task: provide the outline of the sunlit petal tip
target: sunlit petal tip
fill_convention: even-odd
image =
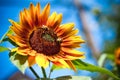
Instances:
[[[30,8],[34,7],[33,3],[31,1],[30,6]]]
[[[84,55],[80,58],[85,59],[87,57]]]
[[[11,34],[7,34],[8,37],[13,41],[14,41],[14,39],[12,35]]]
[[[43,15],[44,13],[45,12],[49,12],[50,10],[50,4],[48,3],[45,7],[43,11]]]
[[[18,50],[18,47],[11,49],[11,52],[14,52]]]
[[[50,3],[48,3],[47,6],[50,7]]]
[[[27,13],[27,9],[25,8],[24,7],[24,12]]]
[[[85,43],[85,41],[81,39],[81,41],[80,39],[81,43]]]
[[[36,7],[40,7],[40,3],[37,3]]]
[[[8,19],[8,21],[12,24],[15,22],[11,19]]]
[[[68,23],[69,25],[74,26],[75,26],[75,24],[71,22],[72,23]]]
[[[58,18],[59,18],[61,22],[62,20],[62,16],[63,18],[62,13],[61,13],[59,15],[58,13]]]

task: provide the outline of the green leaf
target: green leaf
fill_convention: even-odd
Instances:
[[[62,69],[62,68],[53,64],[51,68],[51,72],[54,70],[58,70]]]
[[[2,43],[4,39],[5,39],[7,34],[12,34],[14,32],[9,28],[5,34],[4,34],[0,40],[0,43]]]
[[[75,60],[72,61],[76,68],[78,69],[85,70],[93,72],[99,72],[103,74],[106,74],[116,79],[120,80],[119,78],[110,71],[104,68],[99,67],[91,64],[87,63],[84,62],[79,59]]]
[[[12,63],[23,73],[25,72],[25,70],[28,66],[28,60],[27,62],[28,57],[27,56],[23,56],[18,54],[15,52],[10,52],[9,56]]]
[[[5,52],[3,51],[10,50],[8,48],[1,46],[0,47],[0,52]]]
[[[85,76],[61,76],[63,77],[59,77],[54,80],[93,80],[89,77]]]

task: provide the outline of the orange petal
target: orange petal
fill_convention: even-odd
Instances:
[[[68,53],[70,54],[66,53],[65,53],[61,51],[60,53],[55,56],[52,60],[53,61],[55,61],[56,59],[56,61],[60,59],[67,60],[73,60],[81,58],[85,58],[84,57],[83,55],[77,55],[73,54],[75,55]]]
[[[31,2],[30,7],[30,15],[32,19],[33,23],[35,20],[35,8],[33,4]]]
[[[62,23],[62,14],[58,14],[55,19],[55,20],[53,27],[55,32],[56,30],[57,28],[58,30],[58,26],[59,28],[61,21]]]
[[[36,51],[31,49],[31,50],[28,51],[28,54],[32,56],[35,56],[37,52]]]
[[[16,22],[10,19],[9,18],[9,22],[16,28],[20,31],[22,31],[22,27]]]
[[[23,20],[24,18],[26,22],[29,26],[26,27],[31,27],[29,28],[33,29],[33,22],[30,14],[28,10],[26,9],[24,9],[23,16]]]
[[[49,27],[55,29],[59,26],[60,26],[60,24],[62,20],[62,14],[58,14],[58,16],[56,12],[55,12],[48,18],[47,25]]]
[[[25,41],[21,39],[16,36],[13,36],[9,34],[6,35],[14,42],[18,45],[21,46],[26,46],[27,45]]]
[[[38,21],[39,23],[40,19],[40,4],[39,2],[36,6],[36,13],[35,11],[36,17],[36,21],[35,19],[36,23]]]
[[[41,18],[40,17],[40,3],[37,3],[37,4],[34,10],[35,10],[34,16],[34,20],[33,21],[36,27],[40,27],[41,23],[40,22]]]
[[[28,10],[24,9],[24,11],[22,12],[20,12],[20,22],[21,26],[26,27],[29,29],[33,29],[33,24],[30,16],[28,12]]]
[[[29,66],[31,66],[35,64],[35,56],[29,56],[28,59]]]
[[[68,48],[62,47],[61,49],[64,53],[75,57],[79,57],[83,58],[84,57],[84,53],[77,50],[75,50]]]
[[[43,10],[41,14],[41,24],[44,25],[45,25],[49,15],[50,11],[50,4],[48,3]]]
[[[68,24],[64,24],[59,27],[55,32],[56,32],[58,36],[63,36],[70,33],[74,27],[74,23],[66,23]]]
[[[76,69],[72,62],[68,60],[66,60],[66,62],[75,72],[76,70]]]

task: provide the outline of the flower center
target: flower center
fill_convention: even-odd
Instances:
[[[59,53],[60,49],[60,43],[61,42],[57,41],[58,38],[56,34],[51,30],[45,27],[46,28],[42,27],[44,28],[40,28],[34,31],[33,32],[30,36],[29,41],[30,45],[32,48],[33,49],[39,53],[45,54],[45,55],[49,56],[54,55],[58,53]]]

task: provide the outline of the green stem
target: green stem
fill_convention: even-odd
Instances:
[[[51,72],[52,74],[52,69],[51,69],[48,77],[50,80]]]
[[[38,75],[32,67],[29,67],[30,69],[36,77],[38,79],[40,79],[39,75]]]
[[[47,78],[45,70],[43,67],[41,67],[44,78]]]

